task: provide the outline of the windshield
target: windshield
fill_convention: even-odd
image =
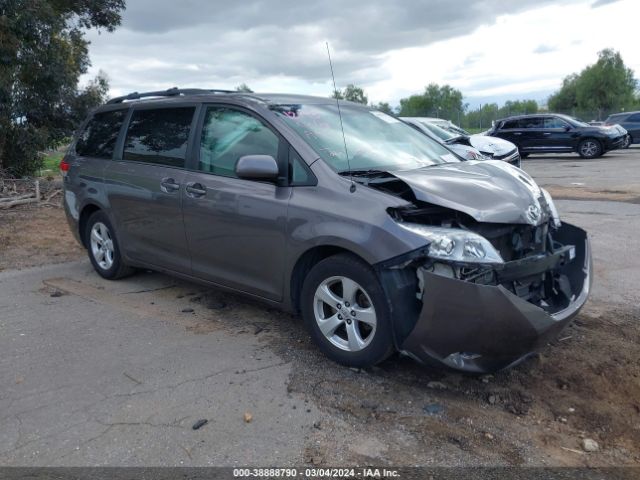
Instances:
[[[447,130],[458,135],[458,136],[462,135],[463,136],[470,136],[471,134],[463,129],[454,125],[448,125]]]
[[[575,117],[568,116],[564,116],[560,118],[562,118],[567,121],[575,127],[590,127],[591,125]]]
[[[446,141],[460,137],[460,135],[453,133],[442,128],[437,125],[430,123],[426,121],[418,121],[418,122],[436,136],[444,141]]]
[[[333,104],[295,104],[293,105],[274,105],[270,107],[308,143],[322,159],[340,173],[350,170],[398,170],[411,169],[443,163],[459,161],[451,152],[437,142],[416,131],[396,118],[378,111],[341,104],[342,120],[345,135],[343,139],[337,105]],[[345,151],[345,141],[348,154],[348,163]]]

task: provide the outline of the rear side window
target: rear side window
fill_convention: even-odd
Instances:
[[[188,140],[195,107],[177,107],[162,109],[138,110],[134,111],[129,125],[125,141],[123,159],[175,167],[184,167]]]
[[[106,112],[98,113],[93,116],[78,139],[75,148],[77,154],[82,156],[111,159],[120,129],[124,121],[126,114],[126,110],[117,110]]]
[[[202,171],[224,176],[235,177],[235,164],[240,157],[253,154],[270,155],[274,158],[278,158],[279,137],[258,119],[244,112],[224,107],[208,107],[205,116],[201,138],[200,155],[198,169]]]
[[[625,121],[630,122],[640,122],[640,113],[637,113],[632,115]]]
[[[519,120],[519,128],[529,129],[542,128],[543,128],[543,118],[539,117],[533,117],[531,118],[523,118]]]
[[[501,129],[514,129],[518,128],[518,121],[516,120],[508,120],[502,123]]]

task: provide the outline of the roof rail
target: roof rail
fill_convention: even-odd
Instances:
[[[166,97],[184,95],[194,95],[216,93],[236,93],[235,91],[218,89],[201,89],[193,88],[181,89],[174,87],[166,90],[160,91],[142,92],[144,93],[133,92],[127,95],[111,98],[106,104],[114,104],[121,103],[127,100],[135,100],[148,97]]]

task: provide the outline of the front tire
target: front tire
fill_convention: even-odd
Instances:
[[[351,367],[370,367],[385,360],[393,351],[393,346],[389,308],[386,296],[373,269],[357,257],[347,254],[339,254],[322,260],[311,269],[304,281],[300,299],[302,316],[313,340],[325,355],[336,362]]]
[[[603,154],[603,150],[599,140],[588,138],[581,141],[578,146],[578,152],[581,157],[586,159],[590,159],[598,157]]]
[[[115,231],[106,214],[101,211],[96,211],[89,218],[86,225],[85,235],[87,251],[91,262],[94,268],[99,275],[106,279],[113,280],[125,277],[133,273],[133,269],[127,266],[122,259],[121,252]]]
[[[621,148],[624,149],[628,149],[632,143],[632,139],[631,135],[626,135],[624,141],[624,142]]]

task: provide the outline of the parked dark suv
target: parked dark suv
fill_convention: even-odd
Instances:
[[[622,148],[626,148],[635,143],[640,143],[640,111],[635,112],[626,112],[610,115],[605,122],[605,126],[621,125],[620,126],[627,130],[627,138]]]
[[[356,104],[315,97],[169,89],[114,99],[95,111],[81,128],[60,166],[64,174],[64,205],[71,228],[88,253],[95,270],[104,278],[116,280],[139,266],[245,294],[292,312],[300,312],[315,342],[329,357],[344,364],[358,367],[376,364],[396,349],[422,361],[434,361],[455,368],[478,373],[507,367],[554,338],[586,302],[591,282],[591,257],[588,237],[582,229],[560,221],[550,196],[523,171],[502,161],[462,161],[443,146],[390,115]]]
[[[569,116],[557,114],[539,114],[516,116],[496,121],[488,134],[497,137],[507,140],[517,145],[522,158],[535,153],[567,153],[576,152],[583,158],[595,158],[608,151],[622,147],[625,136],[617,128],[593,126]]]

